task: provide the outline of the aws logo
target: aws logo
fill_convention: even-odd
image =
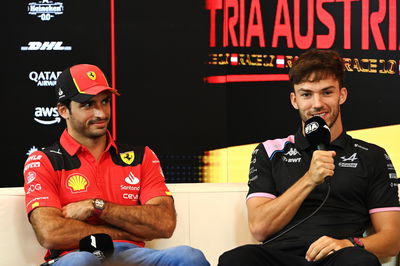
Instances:
[[[61,119],[58,112],[56,107],[37,107],[35,108],[34,117],[35,115],[34,120],[38,123],[45,125],[49,125],[53,124],[60,123]]]
[[[67,178],[66,183],[67,188],[70,189],[71,192],[74,193],[86,192],[89,185],[89,183],[88,179],[84,176],[80,174],[76,173],[75,173],[73,174],[72,174]]]

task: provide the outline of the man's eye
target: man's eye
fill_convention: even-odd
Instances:
[[[111,98],[107,98],[103,100],[103,104],[107,104],[111,102]]]

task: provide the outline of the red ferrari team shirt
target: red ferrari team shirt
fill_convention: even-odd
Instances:
[[[149,199],[159,196],[171,196],[170,192],[166,186],[160,163],[156,155],[149,147],[124,145],[114,142],[108,132],[108,146],[98,162],[92,155],[88,149],[75,141],[65,130],[61,136],[60,141],[52,146],[33,153],[29,156],[25,164],[24,170],[26,201],[26,210],[28,214],[35,208],[44,206],[57,208],[61,209],[66,204],[88,199],[100,198],[113,203],[123,205],[136,205],[145,204]]]

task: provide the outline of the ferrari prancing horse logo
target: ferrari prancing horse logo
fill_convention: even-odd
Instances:
[[[87,76],[92,80],[96,80],[96,73],[93,71],[89,71],[88,73],[87,71]]]
[[[135,156],[133,151],[129,151],[129,152],[120,153],[120,156],[123,162],[129,165],[134,161]]]

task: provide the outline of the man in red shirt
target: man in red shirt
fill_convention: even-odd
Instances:
[[[28,216],[40,244],[48,250],[45,259],[55,266],[72,265],[100,265],[98,258],[91,253],[79,251],[79,241],[88,235],[107,234],[112,238],[114,247],[113,257],[121,261],[138,265],[209,265],[201,251],[185,246],[181,246],[160,251],[144,248],[144,241],[159,238],[168,238],[172,236],[176,223],[176,215],[171,194],[166,186],[160,163],[153,151],[148,147],[121,144],[113,141],[107,129],[111,111],[110,105],[112,93],[119,95],[116,90],[109,87],[106,78],[100,69],[93,65],[82,64],[73,66],[63,71],[56,83],[57,107],[60,116],[66,120],[66,129],[62,134],[59,141],[52,146],[31,154],[27,160],[24,167],[26,202]]]

